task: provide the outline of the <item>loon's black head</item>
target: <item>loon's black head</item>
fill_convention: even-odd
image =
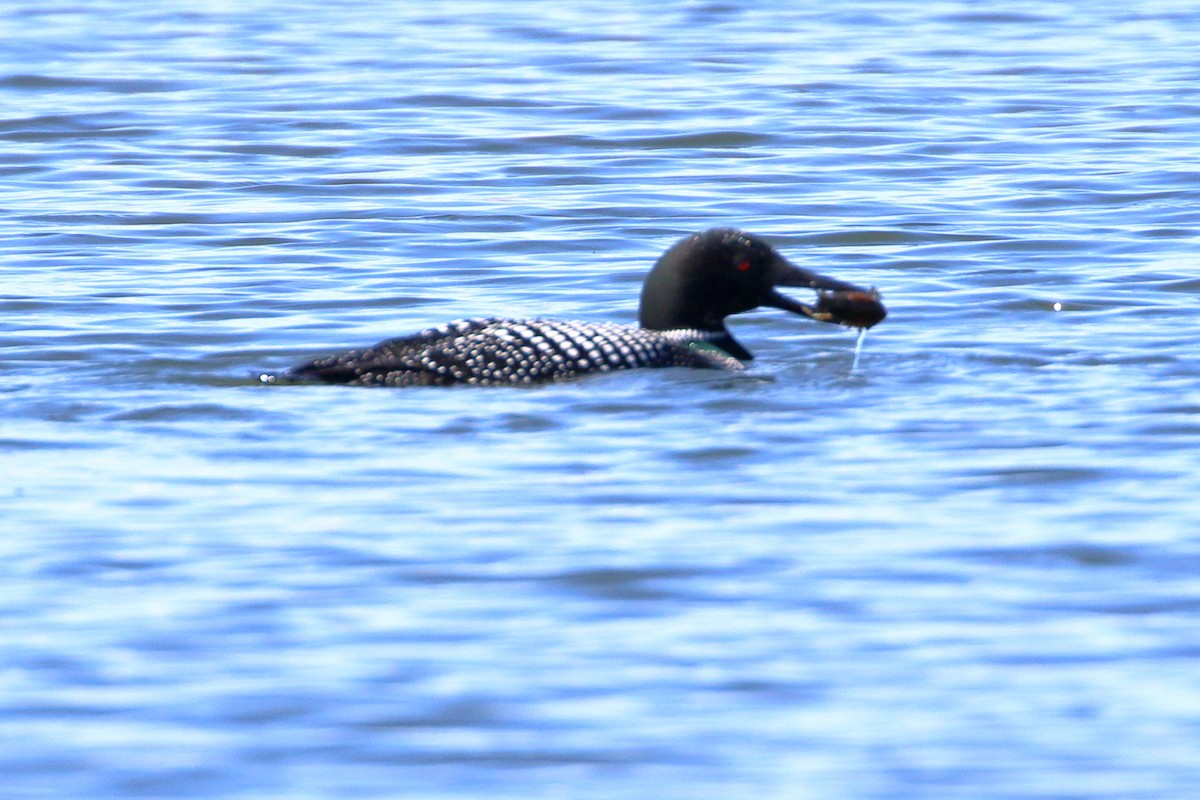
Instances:
[[[823,321],[838,322],[846,321],[782,295],[775,290],[778,286],[806,287],[815,290],[866,293],[861,287],[814,273],[791,264],[762,239],[734,229],[712,229],[683,238],[661,256],[646,278],[641,296],[639,322],[642,327],[657,330],[692,328],[719,334],[715,342],[737,358],[748,360],[754,357],[729,335],[724,323],[725,317],[764,306],[775,307]],[[864,328],[881,320],[886,313],[881,304],[875,302],[879,309],[871,315],[877,317]]]

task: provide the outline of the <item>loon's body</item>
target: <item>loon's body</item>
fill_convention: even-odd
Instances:
[[[724,324],[725,317],[765,305],[776,307],[823,321],[869,327],[887,315],[876,293],[793,266],[760,239],[732,229],[715,229],[687,237],[674,245],[657,262],[643,285],[638,326],[545,319],[469,319],[301,364],[285,376],[289,379],[360,385],[402,386],[468,384],[482,385],[538,383],[621,369],[681,366],[737,370],[754,357],[731,336]],[[833,291],[837,294],[821,294],[815,309],[779,294],[773,288],[781,285]]]
[[[546,319],[466,319],[373,346],[317,360],[293,370],[292,377],[312,377],[324,382],[390,386],[473,384],[479,385],[526,384],[569,378],[588,373],[644,367],[682,366],[743,369],[742,362],[707,342],[704,332],[692,330],[654,331],[613,323],[593,323]]]

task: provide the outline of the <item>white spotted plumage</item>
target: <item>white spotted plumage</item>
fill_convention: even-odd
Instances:
[[[650,367],[687,366],[742,370],[741,362],[707,343],[712,336],[700,330],[656,331],[608,322],[595,323],[544,319],[508,319],[488,318],[460,320],[376,345],[314,361],[296,371],[299,377],[309,376],[362,385],[406,386],[462,383],[481,385],[538,383],[615,370]]]

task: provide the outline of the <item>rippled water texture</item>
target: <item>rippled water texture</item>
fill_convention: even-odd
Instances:
[[[1000,3],[601,3],[17,2],[0,9],[0,283],[2,587],[0,594],[0,795],[7,797],[699,798],[1187,798],[1200,782],[1200,567],[1197,224],[1200,220],[1200,11],[1190,2]],[[854,364],[854,333],[765,310],[731,326],[758,358],[750,372],[642,371],[529,390],[381,390],[257,385],[258,373],[463,316],[499,314],[633,321],[642,276],[659,253],[681,235],[712,225],[743,225],[806,267],[880,289],[891,311]]]

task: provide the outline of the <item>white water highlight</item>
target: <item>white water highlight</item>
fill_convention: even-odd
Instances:
[[[851,368],[851,372],[856,372],[858,368],[865,338],[867,334],[867,328],[860,328],[857,339]]]

